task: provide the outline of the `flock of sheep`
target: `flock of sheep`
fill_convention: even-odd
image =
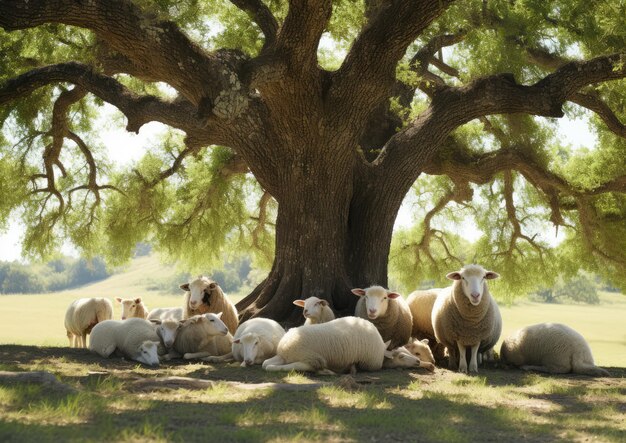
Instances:
[[[337,318],[326,300],[310,297],[305,300],[295,300],[294,304],[303,308],[305,324],[285,331],[276,321],[265,318],[254,318],[239,324],[236,308],[215,282],[204,276],[180,286],[186,293],[182,307],[159,308],[148,311],[141,299],[115,299],[122,307],[121,320],[112,320],[112,302],[104,298],[85,298],[74,301],[66,311],[65,326],[71,347],[86,347],[86,336],[90,334],[89,349],[104,357],[119,355],[149,365],[176,358],[195,359],[210,362],[240,361],[242,367],[259,364],[267,371],[303,371],[327,374],[377,370],[389,367],[424,368],[430,371],[448,355],[448,368],[462,372],[477,372],[482,361],[495,359],[494,347],[501,335],[502,321],[498,306],[488,289],[487,280],[498,278],[498,274],[477,265],[469,265],[446,276],[454,283],[448,287],[413,292],[407,299],[380,286],[351,290],[358,298],[354,316]],[[607,371],[595,365],[589,346],[581,335],[563,324],[543,323],[519,329],[504,341],[500,350],[500,359],[506,365],[550,373],[576,373],[597,376],[609,376]]]

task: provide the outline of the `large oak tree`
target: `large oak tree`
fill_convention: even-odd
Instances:
[[[217,256],[223,248],[244,247],[270,254],[270,274],[239,306],[245,317],[262,314],[291,324],[302,320],[291,300],[312,295],[328,299],[338,312],[351,312],[356,301],[349,288],[377,283],[386,286],[394,222],[405,196],[415,188],[422,216],[413,232],[399,234],[393,260],[414,279],[442,275],[465,260],[477,260],[505,271],[510,282],[539,281],[538,273],[556,272],[555,263],[569,263],[604,272],[623,285],[626,260],[626,83],[626,12],[623,2],[504,0],[233,0],[229,1],[109,0],[0,0],[0,106],[3,135],[0,162],[0,222],[20,210],[29,226],[24,243],[26,250],[45,255],[67,237],[84,250],[117,259],[128,257],[134,243],[147,237],[162,250],[193,264]],[[117,108],[125,117],[126,130],[136,132],[148,122],[160,122],[174,130],[128,171],[115,169],[96,137],[103,101]],[[588,109],[600,142],[594,149],[573,151],[557,141],[552,118],[581,114]],[[447,222],[462,211],[468,212],[485,234],[475,245],[452,233]],[[568,233],[556,252],[538,233],[547,221]]]

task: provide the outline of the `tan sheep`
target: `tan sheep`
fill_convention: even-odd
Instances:
[[[436,361],[441,361],[444,357],[444,346],[437,342],[432,324],[432,310],[438,294],[446,288],[433,288],[426,290],[417,290],[408,295],[407,302],[413,318],[413,323],[411,336],[419,340],[428,339],[428,343],[432,352],[432,354]]]
[[[382,368],[388,343],[383,342],[379,332],[371,322],[357,317],[344,317],[321,324],[307,325],[290,329],[279,342],[276,356],[264,361],[262,367],[268,371],[288,371],[292,370],[332,374],[349,372],[356,368],[367,371],[374,371]]]
[[[413,320],[410,310],[406,302],[400,294],[390,291],[380,286],[373,286],[366,289],[355,288],[351,291],[360,298],[356,305],[355,316],[368,320],[376,326],[384,341],[391,341],[389,349],[393,349],[404,345],[410,341]]]
[[[70,347],[85,348],[87,344],[86,338],[96,324],[103,321],[112,319],[113,315],[113,307],[111,301],[105,298],[83,298],[73,301],[69,306],[65,315],[65,326],[70,344]]]
[[[504,363],[519,367],[524,370],[530,370],[557,374],[570,373],[575,373],[593,376],[610,376],[609,372],[595,365],[591,350],[583,336],[569,326],[557,323],[543,323],[525,327],[511,334],[502,344],[500,352],[500,358]]]
[[[232,342],[233,338],[225,324],[220,319],[222,313],[208,313],[206,314],[196,315],[181,322],[181,326],[178,330],[172,348],[163,358],[167,360],[182,356],[186,359],[199,359],[211,356],[225,356],[231,353]]]
[[[385,349],[385,358],[383,364],[383,368],[424,368],[433,373],[435,368],[433,362],[424,361],[414,354],[406,347],[400,347],[390,351]],[[428,346],[425,347],[429,350]]]
[[[428,339],[423,339],[421,340],[413,340],[406,344],[404,348],[413,355],[417,357],[420,361],[434,364],[436,361],[430,348]]]
[[[306,319],[304,325],[324,323],[335,319],[334,313],[330,307],[328,301],[312,296],[304,300],[299,299],[294,301],[293,304],[303,308],[303,315]]]
[[[123,299],[119,297],[114,298],[122,307],[121,318],[123,320],[131,318],[138,318],[147,319],[148,315],[148,310],[146,306],[140,297],[133,299]]]
[[[160,342],[154,325],[145,319],[135,318],[131,318],[127,320],[107,320],[99,323],[93,328],[90,340],[89,349],[93,352],[97,353],[103,357],[108,358],[115,352],[121,353],[125,357],[149,365],[159,365],[158,346]]]
[[[432,314],[432,322],[436,339],[447,347],[449,356],[449,368],[453,370],[457,369],[461,372],[468,372],[468,367],[466,355],[466,348],[471,348],[471,354],[469,368],[469,372],[478,372],[478,352],[489,352],[500,337],[502,324],[498,305],[491,295],[487,286],[486,280],[500,277],[497,273],[486,270],[478,265],[469,265],[456,272],[449,273],[446,277],[454,281],[452,286],[441,291],[434,304]]]
[[[231,334],[234,334],[238,326],[238,314],[234,305],[227,297],[217,283],[205,276],[200,276],[191,282],[180,285],[180,288],[185,291],[185,295],[183,307],[183,319],[188,319],[195,315],[209,313],[222,313],[222,320],[227,326]]]

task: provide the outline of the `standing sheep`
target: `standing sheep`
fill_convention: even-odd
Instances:
[[[524,370],[531,370],[559,374],[571,372],[593,376],[610,376],[609,372],[602,368],[596,366],[589,346],[583,336],[569,326],[557,323],[543,323],[525,327],[511,334],[502,344],[500,352],[500,358],[504,363],[519,367]]]
[[[307,325],[324,323],[335,319],[335,316],[327,301],[313,296],[311,296],[304,300],[299,299],[294,301],[293,304],[297,306],[303,307],[303,315],[306,319],[304,324]]]
[[[454,281],[452,286],[441,291],[434,304],[432,314],[432,322],[436,339],[447,347],[449,356],[449,368],[453,370],[457,369],[461,372],[468,372],[466,352],[466,347],[471,348],[471,356],[469,366],[469,372],[478,372],[478,352],[489,352],[500,338],[502,323],[498,306],[488,290],[486,280],[498,278],[499,274],[486,270],[478,265],[469,265],[456,272],[449,273],[446,277]]]
[[[159,365],[158,348],[159,338],[156,332],[154,325],[145,319],[135,318],[131,318],[127,320],[107,320],[97,324],[92,330],[89,348],[92,351],[97,353],[103,357],[108,358],[116,351],[120,352],[124,357],[149,365]]]
[[[119,297],[116,297],[115,300],[120,303],[122,308],[121,319],[124,320],[130,318],[136,318],[147,319],[148,315],[148,310],[140,297],[133,299],[123,299]]]
[[[234,305],[226,296],[218,284],[207,277],[200,276],[191,282],[180,285],[180,288],[186,292],[183,307],[183,320],[199,314],[222,312],[222,320],[227,326],[231,334],[234,334],[238,325],[238,314]]]
[[[378,370],[382,368],[388,343],[383,342],[380,334],[374,325],[369,321],[355,317],[344,317],[321,324],[308,325],[290,329],[279,342],[276,356],[264,361],[262,367],[268,371],[288,371],[292,370],[314,372],[325,374],[345,373],[355,368],[368,371]]]
[[[359,288],[352,289],[352,293],[360,297],[355,310],[355,316],[368,320],[376,326],[384,341],[391,341],[389,349],[393,349],[404,345],[409,342],[411,336],[412,324],[412,315],[405,301],[400,294],[390,291],[380,286],[373,286],[364,290]]]
[[[94,326],[100,322],[112,319],[113,315],[113,307],[111,301],[105,298],[82,298],[74,301],[70,304],[66,312],[64,324],[71,347],[83,348],[87,347],[86,338],[91,332]]]
[[[151,321],[156,320],[175,320],[179,321],[183,319],[184,312],[182,307],[170,307],[166,308],[155,308],[150,311],[147,317],[147,319]]]
[[[437,342],[432,323],[432,309],[439,293],[446,290],[445,288],[433,288],[426,290],[418,290],[411,293],[407,299],[407,303],[411,312],[413,321],[411,336],[420,340],[427,339],[433,355],[438,362],[444,358],[444,346]]]
[[[168,360],[172,358],[178,358],[182,356],[186,359],[191,359],[202,358],[212,356],[223,356],[227,357],[231,353],[232,341],[233,338],[225,324],[220,319],[222,314],[206,313],[208,314],[197,315],[182,321],[173,344],[172,349],[164,358]]]

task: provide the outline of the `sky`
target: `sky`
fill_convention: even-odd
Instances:
[[[110,158],[121,166],[127,165],[139,159],[149,147],[159,143],[159,136],[166,131],[166,127],[158,123],[150,123],[142,127],[138,134],[130,133],[119,127],[119,119],[112,118],[117,112],[111,105],[106,105],[99,124],[95,127],[101,127],[100,134],[101,142],[107,147]],[[589,130],[589,126],[585,120],[572,120],[565,117],[557,121],[559,125],[558,134],[563,143],[568,144],[575,148],[594,146],[597,140],[595,134]],[[0,261],[7,261],[22,260],[21,247],[21,240],[24,230],[24,223],[18,219],[14,219],[9,225],[5,232],[0,232]],[[412,222],[410,203],[406,202],[401,209],[396,220],[396,228],[410,226]],[[472,242],[482,235],[470,222],[461,227],[463,236]],[[76,251],[69,245],[65,245],[61,251],[68,255],[76,255]]]

